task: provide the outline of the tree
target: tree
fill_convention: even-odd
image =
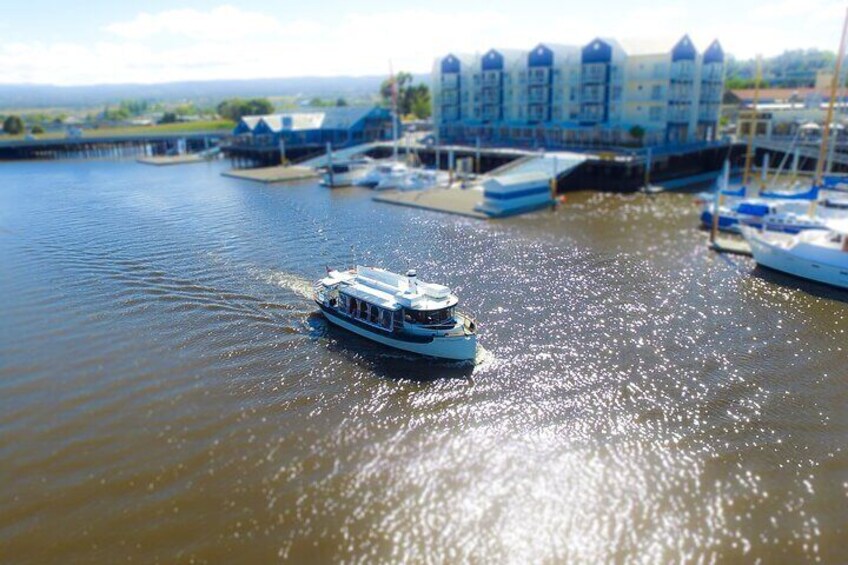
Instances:
[[[413,77],[410,73],[400,71],[394,76],[383,81],[380,88],[380,94],[384,104],[389,106],[392,104],[393,88],[393,84],[396,84],[398,107],[398,112],[401,114],[409,113],[407,108],[403,107],[405,97],[404,95],[408,85],[412,83]]]
[[[24,129],[24,125],[22,119],[16,115],[12,115],[7,117],[3,123],[3,131],[11,135],[17,135],[23,133]]]
[[[173,112],[165,112],[161,118],[158,123],[161,124],[169,124],[177,122],[177,114]]]
[[[428,86],[425,84],[420,84],[407,90],[409,113],[414,115],[417,119],[428,119],[431,115],[432,107],[431,98]]]
[[[43,134],[44,130],[42,126],[37,124],[31,128],[31,133],[35,135],[38,134]]]
[[[424,84],[412,85],[413,77],[410,73],[400,72],[394,77],[397,93],[397,104],[398,114],[402,116],[411,114],[418,118],[425,119],[431,115],[431,100],[428,86]],[[384,105],[388,106],[392,104],[393,78],[388,78],[381,84],[380,93]]]
[[[338,107],[344,107],[348,106],[348,101],[344,98],[341,97],[336,100],[335,106]]]
[[[635,125],[629,129],[629,134],[632,138],[638,142],[641,142],[644,137],[645,133],[646,133],[644,128],[638,125]]]
[[[274,113],[274,106],[268,99],[256,98],[248,100],[244,100],[237,98],[223,100],[217,107],[217,111],[219,115],[227,119],[237,122],[244,116],[251,115],[267,115]]]

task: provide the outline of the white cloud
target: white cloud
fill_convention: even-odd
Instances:
[[[276,19],[258,12],[244,11],[236,7],[224,5],[205,12],[193,9],[180,9],[164,11],[154,14],[143,12],[130,21],[116,22],[103,27],[107,31],[125,40],[137,40],[148,39],[158,35],[167,35],[198,40],[209,40],[226,41],[255,34],[272,34],[284,31],[282,24]]]
[[[763,3],[738,12],[733,19],[720,10],[663,0],[650,7],[634,6],[617,10],[614,17],[599,19],[594,9],[539,14],[538,10],[515,10],[506,16],[501,9],[469,10],[459,6],[449,13],[429,8],[366,12],[354,7],[322,20],[281,20],[270,15],[226,5],[203,10],[183,9],[138,14],[135,18],[107,25],[89,42],[45,42],[32,40],[4,43],[0,36],[0,81],[75,84],[301,76],[387,74],[390,58],[396,70],[428,72],[435,58],[449,52],[482,52],[491,47],[529,48],[541,41],[582,45],[598,35],[620,38],[661,38],[671,45],[687,31],[701,50],[718,36],[727,51],[743,58],[757,53],[776,54],[788,48],[809,47],[835,49],[844,6],[837,0],[780,0],[776,5]]]

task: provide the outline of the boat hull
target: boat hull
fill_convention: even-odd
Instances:
[[[848,289],[848,268],[828,264],[824,262],[802,257],[798,257],[757,237],[756,233],[745,231],[746,238],[751,248],[752,254],[758,265],[777,271],[844,289]]]
[[[322,313],[333,324],[368,339],[387,346],[421,355],[444,359],[465,361],[476,359],[476,334],[457,336],[410,336],[383,333],[378,330],[365,327],[341,316],[319,303]]]

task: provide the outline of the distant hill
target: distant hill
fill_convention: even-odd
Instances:
[[[146,99],[164,102],[191,101],[200,104],[214,105],[224,98],[240,97],[295,96],[307,98],[315,97],[330,98],[365,98],[378,95],[379,86],[386,76],[372,76],[342,77],[313,77],[177,82],[154,84],[113,84],[78,86],[61,86],[37,84],[0,84],[0,108],[45,108],[54,107],[81,108],[116,103],[122,100]],[[429,75],[414,75],[416,82],[429,82]]]

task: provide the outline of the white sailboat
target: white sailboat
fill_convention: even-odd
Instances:
[[[741,229],[743,235],[750,246],[755,260],[759,265],[795,276],[828,284],[841,288],[848,289],[848,221],[832,222],[828,231],[808,230],[795,235],[776,232],[762,231],[744,225]]]

